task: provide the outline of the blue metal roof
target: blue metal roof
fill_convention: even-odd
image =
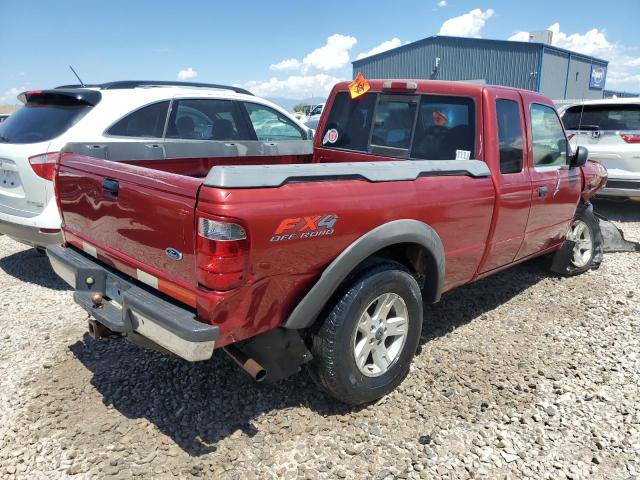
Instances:
[[[535,49],[541,51],[546,50],[553,51],[572,56],[572,57],[585,59],[590,62],[608,66],[609,61],[586,55],[575,52],[555,46],[538,42],[528,42],[504,40],[475,38],[434,35],[405,45],[357,60],[352,62],[354,68],[373,59],[380,59],[395,55],[395,54],[429,44],[438,40],[445,41],[467,42],[475,46],[484,43],[494,46],[497,44],[507,45],[527,49]]]

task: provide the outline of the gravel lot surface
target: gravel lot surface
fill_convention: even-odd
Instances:
[[[626,479],[640,476],[640,254],[608,254],[599,270],[568,279],[549,275],[540,261],[527,263],[446,295],[440,304],[426,307],[423,341],[410,375],[397,390],[374,405],[354,409],[342,407],[321,395],[303,373],[274,386],[255,386],[221,354],[207,363],[191,364],[139,349],[120,339],[95,341],[86,335],[86,314],[72,302],[72,294],[50,269],[46,257],[0,236],[0,478],[130,477],[285,478],[593,478]],[[623,228],[630,239],[640,240],[640,204],[600,204],[596,207]]]

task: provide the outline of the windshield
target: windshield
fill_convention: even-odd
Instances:
[[[20,109],[0,124],[0,143],[10,143],[23,144],[43,142],[55,138],[66,131],[92,108],[88,105],[27,104]]]
[[[640,130],[640,105],[635,104],[621,105],[611,105],[584,105],[584,112],[582,106],[574,106],[569,108],[563,115],[563,122],[566,128],[572,130],[577,130],[580,128],[588,130],[612,130],[616,131],[625,130]]]

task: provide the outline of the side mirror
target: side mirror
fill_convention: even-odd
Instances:
[[[588,149],[582,146],[578,146],[575,152],[570,159],[570,163],[569,164],[570,168],[580,167],[586,164],[589,154]]]

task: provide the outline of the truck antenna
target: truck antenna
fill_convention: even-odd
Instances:
[[[85,87],[85,85],[83,81],[81,79],[77,73],[71,65],[69,65],[69,67],[78,80],[81,86],[81,87]]]

